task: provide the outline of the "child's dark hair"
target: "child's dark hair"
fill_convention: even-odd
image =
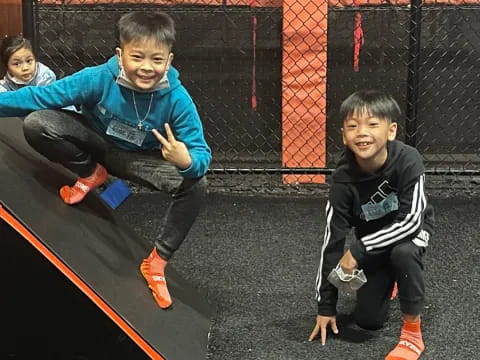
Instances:
[[[346,99],[342,103],[340,107],[339,116],[342,121],[358,113],[366,113],[380,119],[385,119],[390,122],[396,122],[400,119],[401,113],[400,107],[393,97],[381,91],[375,90],[361,90],[352,94]]]
[[[164,12],[157,11],[155,12],[132,12],[122,16],[118,22],[117,29],[121,47],[128,43],[132,42],[145,40],[147,38],[152,38],[159,42],[166,44],[169,48],[171,50],[175,41],[175,24],[172,18]]]
[[[0,59],[5,68],[7,68],[10,57],[17,51],[23,48],[25,48],[33,52],[33,48],[31,42],[27,39],[20,35],[16,35],[14,36],[8,36],[4,37],[1,43],[0,48]]]

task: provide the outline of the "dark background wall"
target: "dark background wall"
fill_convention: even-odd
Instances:
[[[216,7],[158,7],[154,8],[168,11],[176,21],[178,32],[174,64],[181,72],[182,81],[191,93],[200,110],[205,126],[207,138],[215,153],[215,161],[226,165],[235,164],[281,166],[281,132],[282,8]],[[472,131],[478,124],[478,96],[480,81],[478,73],[480,54],[480,7],[443,7],[423,7],[418,97],[417,146],[431,166],[445,166],[455,162],[479,167],[479,135]],[[391,93],[405,110],[406,106],[410,9],[406,7],[384,6],[378,7],[352,8],[330,8],[328,15],[327,166],[332,165],[342,148],[337,110],[342,100],[355,90],[366,88],[379,88]],[[111,56],[116,45],[115,23],[122,14],[140,7],[102,6],[82,6],[70,7],[48,6],[40,4],[37,9],[36,25],[42,60],[58,71],[60,76],[67,75],[83,67],[102,63]],[[360,71],[353,72],[353,20],[355,12],[362,13],[365,42],[360,55]],[[255,66],[258,103],[257,111],[251,110],[252,67]],[[254,65],[252,39],[252,20],[255,15],[257,19],[256,61]],[[404,120],[400,124],[400,139],[404,138]]]

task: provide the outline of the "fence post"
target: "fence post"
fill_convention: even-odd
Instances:
[[[422,10],[422,0],[410,0],[410,19],[408,64],[407,87],[406,121],[405,132],[406,130],[406,143],[412,146],[416,147],[417,120],[419,80],[420,53]]]
[[[35,36],[34,21],[34,0],[22,0],[22,6],[23,28],[23,36],[31,41],[33,46],[34,50],[37,50],[37,45]]]

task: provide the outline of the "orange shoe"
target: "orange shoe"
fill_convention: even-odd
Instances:
[[[61,188],[59,192],[61,197],[65,203],[70,204],[75,204],[81,202],[86,195],[92,190],[97,187],[101,185],[106,181],[108,174],[105,168],[101,165],[98,162],[93,173],[89,177],[83,178],[79,177],[76,182],[72,187],[66,185]]]
[[[152,292],[154,298],[160,308],[165,309],[172,305],[172,300],[169,293],[165,277],[164,271],[167,264],[167,261],[161,258],[158,254],[155,247],[150,254],[142,263],[140,267],[140,270],[148,285]]]
[[[398,286],[396,281],[394,284],[394,285],[390,298],[390,300],[394,300],[397,297],[398,293]]]
[[[412,323],[404,321],[401,331],[400,340],[397,346],[386,356],[385,360],[417,360],[421,355],[425,349],[425,346],[422,337],[421,329],[420,327],[421,321],[419,321]]]

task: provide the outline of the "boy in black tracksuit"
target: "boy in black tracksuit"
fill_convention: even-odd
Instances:
[[[403,323],[399,344],[387,355],[386,360],[417,360],[424,349],[420,326],[420,313],[424,305],[424,283],[422,259],[433,229],[433,208],[428,204],[424,189],[424,168],[421,156],[416,149],[395,140],[397,126],[396,122],[401,113],[398,105],[392,97],[377,91],[359,91],[348,97],[341,105],[340,114],[343,124],[342,134],[346,150],[331,178],[331,187],[326,209],[327,221],[316,282],[318,313],[316,324],[308,340],[314,339],[320,332],[321,343],[325,344],[327,326],[337,335],[336,314],[338,291],[327,279],[331,270],[339,264],[345,273],[352,273],[356,268],[364,271],[368,282],[357,291],[357,301],[354,317],[358,325],[367,329],[380,329],[386,320],[391,295],[394,284],[398,284],[400,304],[403,315]],[[344,253],[345,237],[352,226],[355,230],[356,239]]]

